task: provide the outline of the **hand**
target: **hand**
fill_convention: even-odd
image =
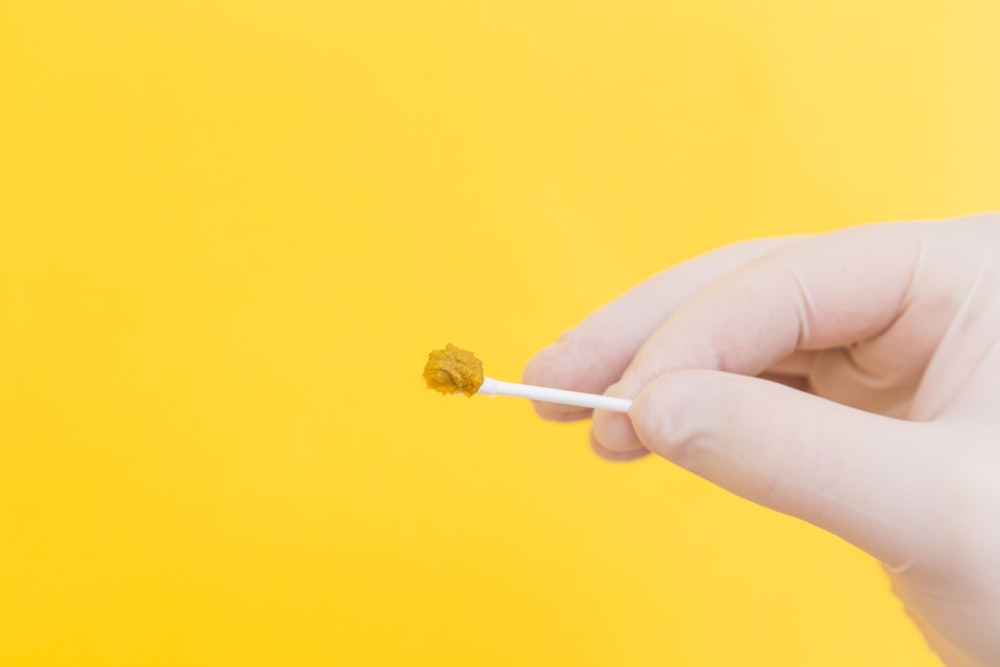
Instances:
[[[630,414],[594,413],[591,446],[608,459],[627,459],[653,452],[749,500],[814,523],[865,550],[885,565],[897,593],[934,648],[949,665],[1000,665],[1000,216],[986,215],[945,222],[872,225],[811,237],[755,241],[718,250],[657,275],[596,312],[530,361],[524,382],[634,398]],[[541,416],[559,421],[586,418],[588,410],[536,403]]]

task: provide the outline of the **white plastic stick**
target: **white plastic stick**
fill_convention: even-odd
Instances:
[[[482,385],[477,393],[487,395],[502,395],[527,398],[539,401],[563,404],[625,413],[629,411],[632,403],[630,399],[613,397],[544,387],[501,381],[489,377],[485,377]]]

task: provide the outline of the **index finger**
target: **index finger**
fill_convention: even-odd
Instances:
[[[529,362],[524,370],[523,379],[525,383],[602,394],[609,386],[618,381],[645,341],[672,313],[695,294],[730,272],[765,253],[793,242],[793,236],[746,241],[721,248],[674,266],[641,283],[610,303],[595,311],[575,327],[566,332],[556,343],[538,352]],[[591,415],[592,410],[536,401],[535,410],[544,418],[561,421],[583,419]]]

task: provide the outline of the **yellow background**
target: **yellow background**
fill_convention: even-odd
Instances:
[[[658,459],[616,466],[596,460],[585,445],[586,425],[546,425],[516,399],[444,398],[423,389],[420,373],[427,351],[450,341],[476,351],[496,378],[516,379],[530,354],[594,308],[652,272],[701,251],[748,236],[824,230],[872,220],[943,216],[1000,206],[997,4],[992,2],[651,0],[104,1],[0,0],[0,665],[138,665],[934,665],[875,564],[833,537],[735,498]]]

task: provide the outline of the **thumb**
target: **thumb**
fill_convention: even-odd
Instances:
[[[710,370],[685,370],[666,373],[647,385],[636,397],[629,415],[638,436],[648,449],[730,491],[759,504],[805,520],[838,535],[891,566],[902,566],[916,557],[924,520],[940,512],[929,506],[935,494],[925,493],[934,471],[930,442],[925,432],[930,425],[887,418],[848,407],[762,379]]]

